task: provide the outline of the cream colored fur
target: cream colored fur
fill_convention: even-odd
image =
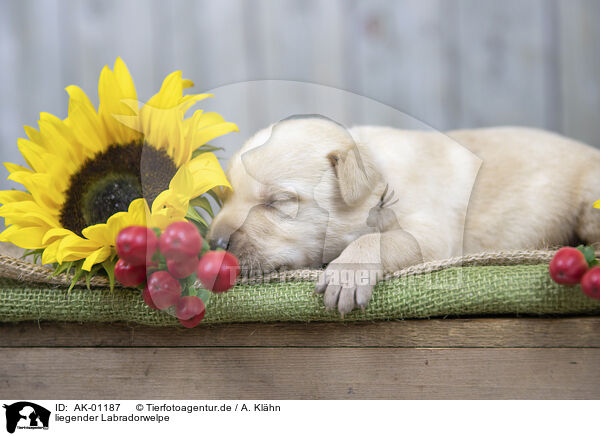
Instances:
[[[229,238],[230,250],[238,255],[248,270],[263,271],[272,269],[328,266],[315,291],[324,293],[325,305],[329,308],[337,307],[342,314],[367,305],[375,283],[383,272],[393,271],[421,262],[488,250],[538,248],[567,244],[579,239],[591,244],[600,242],[600,210],[592,209],[592,203],[600,197],[600,151],[556,134],[536,129],[509,127],[451,131],[445,133],[401,130],[384,127],[357,127],[347,130],[328,120],[319,117],[288,120],[257,132],[231,160],[228,175],[234,189],[212,226],[209,239]],[[380,207],[386,186],[386,206]]]

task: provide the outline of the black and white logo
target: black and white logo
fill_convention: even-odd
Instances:
[[[16,429],[48,429],[49,421],[51,412],[45,408],[34,403],[25,401],[21,401],[8,405],[4,404],[3,406],[6,410],[6,429],[10,434],[14,433]]]

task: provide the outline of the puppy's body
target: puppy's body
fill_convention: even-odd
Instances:
[[[592,203],[600,197],[600,151],[561,136],[540,130],[521,128],[499,128],[451,131],[446,133],[401,130],[383,127],[355,127],[348,131],[328,120],[310,118],[288,120],[257,133],[232,159],[228,173],[234,190],[216,219],[209,235],[211,239],[229,238],[230,248],[246,264],[264,269],[314,267],[329,263],[326,273],[343,270],[351,274],[325,275],[316,291],[325,293],[325,304],[344,313],[368,303],[375,282],[360,281],[358,275],[367,270],[379,277],[382,272],[393,271],[427,260],[442,259],[467,253],[508,249],[529,249],[566,244],[578,239],[591,243],[600,242],[600,211],[592,209]]]
[[[400,221],[409,220],[416,213],[416,221],[423,223],[429,221],[432,227],[426,231],[439,241],[446,241],[449,234],[456,234],[456,228],[447,229],[446,223],[459,227],[457,233],[464,234],[463,245],[457,245],[455,241],[448,241],[447,252],[440,243],[428,258],[438,259],[462,254],[507,249],[528,249],[554,246],[580,240],[591,243],[600,242],[600,211],[592,210],[592,203],[600,197],[600,151],[565,137],[538,129],[508,127],[447,131],[447,139],[436,132],[405,131],[378,127],[359,127],[350,130],[360,143],[367,144],[385,179],[398,193],[399,200],[396,210]],[[475,180],[470,179],[473,169],[472,157],[456,151],[454,141],[481,160]],[[449,211],[453,210],[460,215],[465,191],[470,194],[464,228],[458,216],[454,221]],[[437,244],[431,240],[432,248]]]

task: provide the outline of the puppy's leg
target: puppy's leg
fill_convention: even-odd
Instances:
[[[593,245],[597,248],[600,248],[600,210],[598,209],[592,208],[591,203],[587,203],[581,208],[583,209],[578,219],[576,231],[578,237],[586,244]]]
[[[342,316],[356,307],[365,308],[370,299],[375,285],[381,278],[384,272],[393,272],[408,266],[422,262],[423,258],[420,246],[415,238],[405,230],[397,229],[386,232],[367,234],[360,237],[347,246],[338,258],[331,262],[321,276],[315,288],[316,293],[324,293],[324,302],[327,309],[337,307]]]
[[[583,182],[582,191],[580,195],[579,210],[573,211],[577,214],[576,233],[580,240],[589,245],[593,244],[596,248],[600,248],[600,209],[593,208],[593,204],[600,199],[600,176],[600,163],[594,166],[590,164],[594,171],[591,171],[583,177]]]

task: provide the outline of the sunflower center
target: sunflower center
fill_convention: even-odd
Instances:
[[[150,206],[159,193],[167,189],[170,181],[177,171],[177,166],[164,150],[158,150],[141,141],[137,141],[123,145],[113,145],[104,151],[85,161],[77,172],[71,176],[65,202],[61,210],[60,222],[64,227],[80,235],[83,229],[89,226],[105,222],[115,213],[128,210],[129,204],[137,198],[145,198]]]

